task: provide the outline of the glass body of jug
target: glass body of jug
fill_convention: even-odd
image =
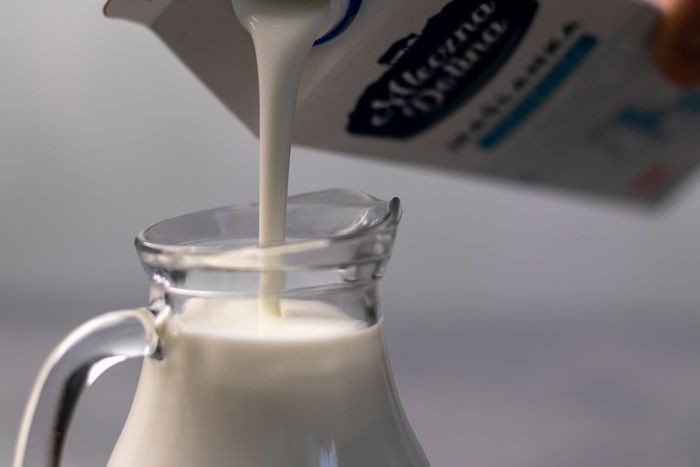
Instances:
[[[142,263],[152,282],[149,308],[108,313],[91,320],[70,334],[52,353],[42,369],[30,398],[17,443],[14,467],[58,466],[72,412],[81,391],[112,365],[130,358],[146,357],[129,417],[109,461],[109,467],[169,466],[314,467],[428,467],[428,463],[409,426],[397,397],[385,355],[377,296],[377,280],[381,278],[390,255],[400,214],[399,201],[383,202],[361,193],[347,190],[331,190],[290,198],[287,225],[288,239],[285,244],[257,246],[257,205],[246,205],[199,212],[160,222],[138,234],[137,249]]]

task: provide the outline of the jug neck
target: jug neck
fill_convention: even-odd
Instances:
[[[357,191],[336,189],[291,197],[288,203],[286,243],[258,245],[258,206],[254,204],[212,209],[178,217],[157,223],[140,233],[136,240],[138,254],[151,282],[151,297],[153,301],[162,300],[177,312],[187,300],[194,298],[216,300],[249,300],[266,294],[282,300],[318,301],[337,308],[357,319],[372,323],[378,319],[376,284],[383,275],[390,257],[401,212],[399,200],[382,201]]]

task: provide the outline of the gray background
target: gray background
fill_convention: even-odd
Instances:
[[[434,466],[697,466],[700,461],[700,265],[697,240],[700,229],[700,183],[694,175],[665,210],[650,214],[556,193],[528,190],[477,179],[430,172],[296,148],[293,157],[290,191],[296,193],[337,186],[358,188],[383,198],[401,196],[405,213],[391,267],[382,287],[388,346],[404,407]],[[4,0],[0,4],[0,378],[0,465],[8,465],[23,404],[42,360],[60,338],[77,324],[101,312],[145,304],[147,285],[131,245],[134,234],[154,221],[189,211],[257,198],[257,141],[200,85],[148,30],[134,24],[102,18],[100,1]],[[103,466],[128,408],[139,365],[128,364],[107,374],[86,396],[69,441],[66,466]]]

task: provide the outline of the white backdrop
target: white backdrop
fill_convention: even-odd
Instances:
[[[700,182],[695,174],[662,212],[631,211],[557,193],[524,189],[480,179],[436,173],[298,148],[293,151],[291,193],[341,186],[357,188],[383,198],[400,196],[405,212],[394,256],[382,289],[389,349],[407,413],[434,465],[525,466],[594,465],[691,466],[700,459],[700,395],[695,395],[700,381],[700,254],[696,245],[700,226]],[[84,319],[107,310],[144,304],[147,285],[133,250],[132,239],[140,229],[159,219],[194,210],[257,198],[257,142],[145,27],[102,17],[100,1],[4,0],[0,5],[0,393],[0,464],[7,465],[22,405],[42,358],[62,335]],[[100,381],[79,414],[66,465],[100,465],[123,415],[136,369],[133,365]],[[612,420],[595,418],[596,412],[622,414]],[[116,400],[105,408],[104,397]]]

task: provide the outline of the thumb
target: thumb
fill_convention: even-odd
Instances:
[[[654,32],[652,50],[656,63],[669,80],[678,85],[687,86],[700,83],[700,0],[674,0],[669,2]]]

